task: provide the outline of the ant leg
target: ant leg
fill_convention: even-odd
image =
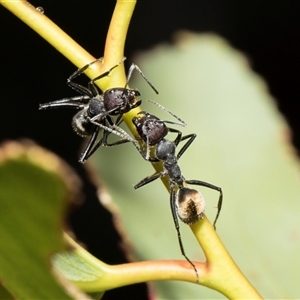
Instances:
[[[107,71],[103,73],[91,80],[88,84],[89,88],[87,89],[90,90],[94,96],[99,96],[99,94],[95,84],[95,81],[99,80],[104,77],[109,76],[109,75],[111,71],[122,63],[126,60],[126,57],[123,57],[121,61],[119,61],[119,63],[112,67]]]
[[[113,143],[108,143],[107,141],[108,135],[111,133],[105,130],[104,129],[103,136],[94,146],[86,156],[84,161],[86,161],[89,157],[93,155],[97,149],[101,146],[110,147],[118,145],[129,142],[129,141],[124,139],[122,140],[117,141]]]
[[[168,113],[179,121],[181,123],[177,123],[169,121],[163,121],[163,122],[177,125],[185,127],[186,126],[188,125],[184,122],[184,121],[174,114],[169,110],[162,105],[158,103],[153,100],[145,100],[157,106]]]
[[[175,226],[176,232],[177,230],[177,235],[181,252],[181,253],[189,263],[190,263],[194,270],[196,274],[196,282],[199,282],[199,277],[198,272],[195,266],[185,253],[181,237],[180,228],[177,215],[176,208],[175,199],[176,201],[176,193],[173,186],[172,188],[171,186],[170,200],[171,210],[173,219]]]
[[[82,74],[86,70],[93,64],[97,62],[101,62],[103,59],[103,57],[101,57],[87,64],[81,68],[80,68],[70,75],[68,79],[67,80],[67,85],[69,86],[76,91],[93,97],[93,95],[91,91],[87,88],[77,83],[74,83],[72,80]]]
[[[130,142],[137,143],[135,139],[128,135],[128,133],[123,130],[123,129],[118,126],[114,124],[113,127],[113,129],[109,127],[104,124],[98,123],[96,120],[97,115],[96,117],[90,118],[89,121],[93,124],[100,127],[105,130],[118,136],[129,141]]]
[[[216,223],[219,217],[222,206],[223,200],[223,193],[221,188],[211,184],[203,181],[193,180],[185,180],[185,183],[193,185],[197,185],[206,187],[217,191],[220,193],[217,207],[218,209],[215,219],[213,223],[214,228],[216,231]]]
[[[187,135],[181,138],[181,140],[179,142],[183,141],[187,139],[189,140],[184,144],[180,150],[177,155],[177,159],[179,159],[184,153],[192,143],[195,139],[198,136],[195,134],[191,134]],[[174,143],[177,145],[179,144]]]
[[[145,156],[145,154],[139,145],[137,140],[133,138],[125,131],[121,128],[115,124],[111,125],[113,127],[111,128],[98,122],[95,120],[99,117],[97,116],[96,116],[92,118],[91,117],[90,122],[102,128],[107,131],[116,135],[129,142],[132,142],[135,147],[144,159],[151,162],[156,162],[160,161],[156,158],[151,158],[151,157],[147,159]]]
[[[122,115],[119,115],[116,119],[115,125],[118,126],[123,122]]]
[[[122,60],[120,60],[117,64],[112,67],[107,71],[103,73],[91,80],[92,84],[93,83],[98,80],[100,80],[100,79],[105,77],[109,75],[111,71],[117,67],[121,64],[126,60],[126,57],[123,57]]]
[[[150,149],[149,140],[149,136],[147,135],[146,145],[146,149],[144,149],[144,155],[142,155],[144,159],[148,161],[150,158]]]
[[[121,128],[115,124],[111,128],[107,126],[97,122],[96,119],[97,116],[90,119],[90,122],[97,126],[101,127],[101,128],[110,133],[112,133],[122,138],[122,139],[133,143],[135,147],[144,158],[144,154],[143,152],[139,146],[138,141],[133,138],[125,131]],[[155,162],[157,161],[156,159]],[[122,141],[121,143],[123,143]],[[151,159],[150,161],[152,161]]]
[[[73,73],[69,76],[68,81],[72,81],[75,78],[79,76],[93,64],[97,62],[102,62],[103,58],[102,56],[101,58],[99,58],[91,62],[80,68]]]
[[[169,130],[169,132],[176,133],[177,133],[177,136],[175,140],[174,141],[174,142],[176,146],[176,148],[182,139],[182,132],[176,129],[172,128],[168,128]]]
[[[71,88],[77,92],[82,94],[85,95],[89,96],[90,98],[94,97],[94,94],[87,88],[77,83],[75,83],[71,81],[66,83],[68,84],[67,85]]]
[[[137,189],[145,185],[146,185],[151,182],[165,175],[165,174],[161,172],[159,173],[155,173],[145,178],[135,185],[134,184],[134,189]]]
[[[157,94],[159,93],[149,80],[148,80],[141,70],[137,65],[133,63],[130,67],[128,71],[128,74],[125,86],[125,90],[131,78],[132,74],[134,70],[137,70],[143,78],[148,84],[155,92]]]
[[[111,132],[107,130],[104,130],[102,140],[102,145],[108,147],[109,147],[125,143],[132,141],[127,138],[127,137],[131,138],[124,130],[119,127],[119,126],[123,120],[117,120],[116,123],[113,123],[112,118],[111,120],[110,116],[107,116],[104,120],[103,126],[107,126],[107,123],[112,127],[117,129],[125,135],[125,139],[122,139],[118,141],[112,143],[108,143],[108,137]]]
[[[75,78],[80,75],[93,64],[99,61],[101,62],[103,59],[103,57],[93,61],[74,72],[67,80],[67,83],[70,87],[78,92],[88,95],[96,96],[98,93],[96,90],[95,86],[93,86],[93,90],[92,91],[85,87],[72,81]],[[98,76],[91,81],[90,80],[89,86],[93,85],[94,81],[98,80],[109,75],[110,72],[119,65],[125,61],[126,57],[124,57],[120,62],[111,68],[107,71]]]
[[[172,128],[168,128],[170,132],[175,133],[177,133],[177,136],[175,140],[174,139],[174,143],[176,146],[177,147],[179,143],[187,139],[189,139],[185,144],[180,150],[177,156],[177,158],[178,160],[187,149],[189,147],[196,137],[196,134],[190,134],[182,137],[182,132],[176,129]]]
[[[138,150],[139,152],[145,160],[150,162],[152,163],[161,161],[159,159],[154,157],[150,157],[150,147],[148,137],[147,135],[147,142],[145,143],[146,145],[146,149],[144,150],[143,151],[141,147],[140,146]]]
[[[48,109],[48,108],[65,107],[70,107],[79,108],[77,109],[83,108],[84,105],[87,104],[90,99],[90,96],[84,95],[86,96],[79,96],[68,98],[66,98],[50,102],[41,104],[39,104],[39,110]]]
[[[79,159],[80,164],[81,163],[83,163],[95,152],[90,153],[93,146],[95,142],[99,132],[100,128],[96,126],[95,125],[95,129],[85,149],[81,155]]]

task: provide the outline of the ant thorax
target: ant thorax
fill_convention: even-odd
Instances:
[[[156,151],[156,157],[160,160],[165,160],[173,158],[175,159],[171,161],[174,163],[172,164],[176,163],[177,165],[177,159],[175,155],[176,147],[176,146],[174,143],[174,142],[164,139],[163,138],[157,146]]]

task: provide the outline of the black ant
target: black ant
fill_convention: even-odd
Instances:
[[[83,163],[101,146],[105,146],[109,147],[129,142],[133,139],[121,129],[122,134],[114,132],[117,136],[125,137],[118,141],[109,144],[107,140],[110,133],[107,129],[111,126],[117,127],[122,121],[122,115],[139,106],[142,102],[137,98],[141,95],[138,90],[131,89],[127,88],[130,79],[133,71],[137,70],[146,81],[153,89],[157,94],[158,92],[141,71],[137,65],[132,64],[129,69],[125,87],[119,87],[108,89],[101,95],[94,82],[109,75],[112,70],[124,62],[125,58],[107,71],[93,79],[88,84],[88,88],[74,82],[72,80],[83,73],[88,67],[96,62],[104,60],[99,58],[74,72],[67,80],[67,84],[82,95],[58,100],[48,103],[40,104],[39,110],[60,107],[72,107],[80,110],[73,118],[72,123],[72,127],[77,134],[83,137],[90,137],[87,146],[79,158],[79,162]],[[102,138],[96,142],[100,128],[104,129]],[[112,121],[111,116],[117,116],[116,121]]]
[[[154,161],[161,161],[163,165],[163,170],[145,178],[135,185],[134,188],[137,189],[157,179],[165,176],[169,176],[170,195],[170,203],[173,218],[178,237],[181,253],[194,268],[198,280],[198,273],[195,266],[186,255],[181,238],[180,229],[177,216],[185,223],[190,225],[196,222],[202,218],[204,213],[205,204],[204,200],[199,192],[186,186],[187,184],[203,186],[218,191],[220,194],[218,202],[218,210],[213,225],[216,229],[216,223],[222,207],[223,195],[221,188],[206,182],[197,180],[186,180],[183,176],[178,163],[180,158],[196,138],[196,134],[190,134],[183,137],[181,131],[166,126],[167,123],[183,126],[187,124],[161,105],[153,101],[149,101],[158,106],[176,118],[179,122],[164,121],[155,116],[144,111],[140,112],[132,120],[140,137],[146,144],[146,150],[139,148],[138,150],[146,160]],[[177,133],[177,137],[174,141],[170,141],[164,138],[169,132]],[[176,156],[175,152],[180,142],[187,140]],[[149,157],[150,147],[153,146],[155,157]],[[138,147],[137,140],[135,142],[137,149]]]

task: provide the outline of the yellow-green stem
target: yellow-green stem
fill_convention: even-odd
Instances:
[[[204,218],[190,226],[199,243],[204,253],[207,260],[207,270],[200,279],[200,283],[204,285],[220,292],[230,299],[262,299],[262,298],[243,274],[237,266],[224,246],[210,222],[208,220],[205,215]]]
[[[175,280],[195,282],[195,273],[190,264],[186,261],[145,261],[112,266],[104,263],[94,257],[70,238],[69,236],[65,234],[65,238],[67,242],[72,248],[73,254],[81,258],[87,263],[97,267],[100,275],[95,281],[78,281],[71,279],[74,284],[85,291],[102,291],[126,285],[157,280]],[[196,263],[196,264],[200,277],[205,274],[207,268],[205,263]]]
[[[108,69],[124,57],[124,50],[127,33],[130,22],[136,3],[136,1],[118,0],[112,17],[107,36],[105,45],[104,54],[104,68]],[[119,71],[109,78],[109,84],[106,88],[120,87],[125,87],[126,78],[123,64],[118,67]]]

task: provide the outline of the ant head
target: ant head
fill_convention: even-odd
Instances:
[[[179,189],[177,194],[176,201],[176,205],[177,213],[180,219],[185,223],[190,225],[196,222],[202,218],[204,213],[205,207],[205,201],[202,195],[197,191],[196,190],[185,187]]]
[[[139,135],[145,143],[146,143],[151,146],[158,144],[167,134],[168,132],[168,128],[163,121],[158,118],[155,116],[148,113],[144,111],[137,113],[137,116],[132,119],[133,124],[134,124]]]
[[[105,108],[107,112],[112,115],[116,115],[123,114],[140,105],[141,104],[141,100],[137,99],[140,95],[139,91],[131,89],[117,88],[113,88],[105,91],[103,95],[103,99]]]

